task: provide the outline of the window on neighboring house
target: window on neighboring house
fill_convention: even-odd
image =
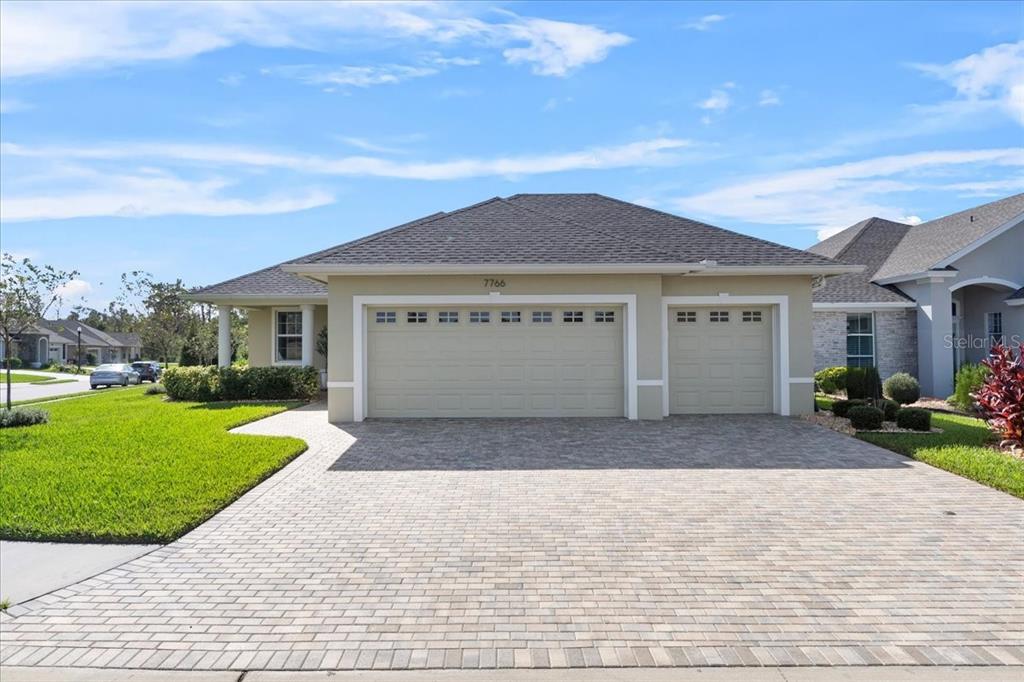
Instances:
[[[595,311],[594,315],[594,319],[595,323],[613,323],[615,320],[615,311]]]
[[[875,365],[874,336],[873,313],[852,313],[847,315],[847,367],[870,367]]]
[[[584,320],[583,311],[563,311],[563,323],[582,323]]]
[[[375,318],[377,324],[395,324],[397,319],[396,311],[377,311]]]
[[[986,313],[986,333],[991,347],[998,343],[1004,343],[1002,316],[1001,312]]]
[[[551,311],[532,311],[532,323],[551,323],[553,318]]]
[[[428,313],[424,311],[409,311],[407,314],[407,324],[426,324],[428,321]]]
[[[490,322],[490,311],[471,311],[470,313],[469,322],[475,324],[484,324]]]
[[[457,324],[459,320],[459,313],[456,311],[442,311],[438,313],[438,324]]]
[[[521,322],[521,311],[500,311],[500,321],[503,323],[517,323]]]
[[[300,362],[302,358],[302,314],[298,311],[277,311],[276,316],[276,362]]]

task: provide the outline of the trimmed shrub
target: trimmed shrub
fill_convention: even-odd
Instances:
[[[1004,444],[1009,443],[1024,444],[1024,343],[1019,343],[1016,356],[1010,347],[999,344],[992,348],[990,355],[983,362],[991,371],[977,394],[978,405],[985,411],[985,416],[991,428],[999,434]]]
[[[219,399],[220,393],[220,386],[218,368],[213,366],[197,367],[179,367],[168,368],[162,375],[162,381],[168,395],[173,399],[190,401],[203,402],[213,401]]]
[[[846,390],[847,378],[847,367],[831,367],[823,369],[815,373],[814,377],[819,389],[823,392],[831,394],[835,394],[842,390]]]
[[[166,389],[163,385],[159,384],[152,384],[146,389],[145,394],[148,395],[162,395],[167,393]]]
[[[866,401],[857,399],[855,400],[840,400],[834,401],[831,408],[834,415],[838,417],[846,418],[850,409],[854,407],[866,405]]]
[[[23,364],[22,360],[16,356],[12,356],[6,363],[0,360],[0,366],[2,366],[6,369],[9,364],[9,368],[13,370],[22,368]]]
[[[912,376],[906,373],[898,372],[887,378],[883,384],[883,392],[886,397],[902,405],[912,404],[920,399],[920,386],[918,380]]]
[[[882,410],[884,417],[884,421],[891,422],[895,421],[896,415],[900,408],[900,404],[894,400],[889,400],[883,399],[881,400],[875,401],[874,406]]]
[[[968,364],[961,365],[955,376],[955,386],[953,395],[948,398],[947,402],[961,411],[970,412],[975,409],[975,400],[974,396],[980,389],[991,370],[983,364]]]
[[[848,412],[848,417],[853,428],[860,430],[877,430],[881,428],[884,418],[883,411],[879,408],[866,405],[858,405],[850,408]]]
[[[20,427],[47,423],[49,420],[49,413],[45,410],[37,408],[26,407],[8,409],[4,408],[0,410],[0,428],[7,428]]]
[[[931,412],[922,408],[914,408],[904,407],[897,412],[896,423],[899,428],[916,430],[917,431],[930,431],[931,427]]]
[[[319,371],[312,367],[237,367],[233,366],[221,368],[208,366],[204,367],[180,367],[167,369],[163,376],[163,382],[169,396],[175,399],[203,402],[218,400],[311,400],[319,394]]]

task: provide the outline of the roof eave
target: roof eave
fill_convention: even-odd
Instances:
[[[283,271],[302,276],[316,278],[340,275],[444,275],[543,274],[687,274],[704,270],[709,266],[698,263],[593,263],[567,264],[523,264],[501,263],[456,264],[432,263],[406,264],[286,264],[281,266]]]
[[[197,292],[184,295],[186,299],[204,303],[225,304],[244,303],[250,305],[273,305],[278,304],[291,305],[300,304],[306,302],[312,303],[325,302],[327,298],[327,293],[317,294],[285,294],[281,293],[261,294],[246,294],[242,293],[228,294],[205,294]]]
[[[956,277],[960,272],[956,270],[929,270],[919,272],[893,276],[872,280],[874,284],[885,285],[924,279],[946,279]]]
[[[744,275],[748,276],[763,275],[802,275],[825,276],[859,273],[864,271],[865,265],[848,265],[835,263],[837,264],[807,265],[768,266],[709,266],[696,274],[702,276],[727,275]]]
[[[1019,214],[990,231],[961,249],[937,262],[933,267],[936,268],[943,268],[948,266],[1014,227],[1024,222],[1024,214]]]

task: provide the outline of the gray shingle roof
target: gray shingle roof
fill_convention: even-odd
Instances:
[[[141,340],[138,334],[127,332],[108,332],[107,334],[115,340],[120,346],[129,347],[141,346]]]
[[[949,257],[996,229],[1016,218],[1024,216],[1024,192],[996,201],[969,209],[912,227],[875,274],[874,279],[884,279],[923,272],[933,268],[944,259]]]
[[[830,259],[597,194],[519,194],[506,199],[498,197],[452,212],[444,213],[293,261],[302,264],[493,264],[695,263],[708,258],[721,265],[752,266],[779,265],[833,265]]]
[[[896,288],[882,286],[872,283],[873,275],[912,228],[908,225],[878,218],[869,218],[814,246],[810,250],[817,253],[834,251],[834,259],[842,263],[865,265],[865,272],[845,274],[829,278],[813,290],[813,301],[827,303],[892,303],[907,302],[912,300]],[[841,244],[840,249],[835,248],[837,244]]]
[[[122,345],[109,335],[81,321],[68,318],[69,319],[47,320],[42,321],[39,325],[58,334],[71,342],[77,342],[77,330],[80,326],[82,330],[82,345],[99,346],[117,346]]]
[[[273,297],[278,296],[326,296],[326,285],[303,278],[297,275],[281,271],[281,263],[216,284],[194,290],[192,295],[244,295]]]

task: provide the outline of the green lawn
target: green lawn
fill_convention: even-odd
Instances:
[[[228,434],[227,429],[285,410],[296,404],[204,404],[164,401],[161,395],[146,396],[143,386],[39,405],[50,412],[49,424],[0,430],[0,538],[68,541],[167,542],[194,528],[305,450],[306,444],[299,439]]]
[[[856,437],[879,446],[910,457],[1024,499],[1024,460],[1001,453],[986,446],[996,439],[983,420],[960,415],[932,412],[932,425],[943,430],[943,434],[887,433],[860,433]],[[821,409],[829,409],[832,401],[819,397],[817,401]]]
[[[60,383],[64,381],[73,381],[71,380],[61,380],[51,377],[22,373],[12,371],[10,375],[10,380],[12,384],[17,383]],[[7,381],[7,374],[5,369],[0,372],[0,384],[5,385]]]

